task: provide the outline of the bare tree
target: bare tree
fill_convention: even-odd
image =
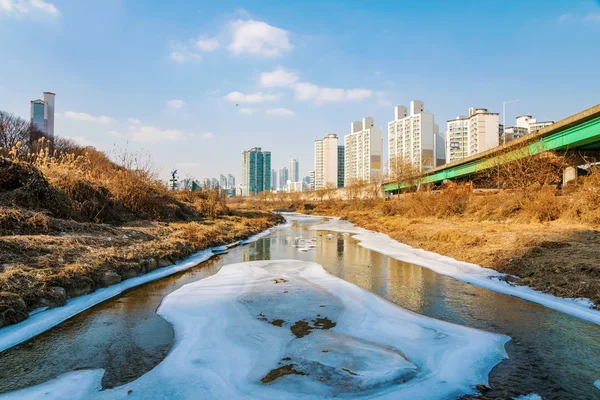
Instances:
[[[7,155],[12,150],[26,155],[29,150],[30,137],[34,128],[33,128],[29,122],[12,114],[0,110],[0,154]]]
[[[362,179],[353,179],[347,187],[348,195],[349,199],[354,200],[359,200],[362,196],[366,182]]]
[[[414,190],[417,186],[418,181],[421,174],[417,166],[415,166],[412,162],[401,157],[395,157],[390,160],[388,167],[389,173],[389,179],[395,183],[398,187],[398,189],[410,190]]]
[[[499,188],[512,189],[516,189],[522,192],[538,189],[545,186],[556,184],[562,181],[562,173],[565,167],[571,164],[569,161],[573,156],[568,152],[564,152],[544,151],[543,142],[536,142],[518,149],[506,149],[498,155],[491,159],[492,167],[488,169],[488,179],[492,182]]]
[[[382,172],[378,171],[372,173],[371,176],[370,185],[367,187],[368,191],[368,196],[373,199],[380,198],[382,191],[382,185],[384,180],[384,176]]]
[[[323,202],[323,198],[326,196],[328,191],[326,187],[320,187],[315,190],[314,193],[317,198],[319,198],[321,203]]]
[[[338,189],[337,184],[336,184],[332,182],[328,182],[325,186],[326,194],[328,200],[331,200],[335,194],[336,190]]]

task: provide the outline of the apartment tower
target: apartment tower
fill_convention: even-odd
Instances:
[[[383,151],[382,132],[381,128],[376,128],[372,117],[366,117],[361,121],[356,121],[351,123],[351,133],[344,137],[344,185],[348,186],[353,182],[357,180],[362,180],[370,183],[375,175],[383,173],[382,163]]]
[[[393,163],[399,160],[410,162],[421,171],[434,168],[445,163],[445,140],[439,133],[439,126],[435,123],[433,114],[424,111],[424,102],[417,100],[410,102],[410,114],[405,106],[397,106],[394,110],[394,120],[388,123],[388,167],[393,169]]]
[[[264,151],[259,147],[255,147],[248,151],[243,151],[242,162],[242,196],[253,196],[263,191],[271,189],[271,153],[268,151]]]
[[[478,108],[470,107],[468,116],[460,116],[455,119],[447,121],[446,144],[447,142],[446,158],[450,163],[490,149],[499,145],[499,114],[490,112],[484,108]]]

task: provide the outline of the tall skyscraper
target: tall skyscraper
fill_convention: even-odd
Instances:
[[[278,188],[277,173],[275,169],[271,169],[271,189],[273,190]]]
[[[228,174],[227,184],[229,189],[232,190],[232,189],[234,190],[236,186],[235,179],[235,178],[232,174]]]
[[[242,196],[253,196],[263,191],[271,189],[271,153],[268,151],[264,151],[264,153],[260,147],[255,147],[248,151],[243,151],[242,164]]]
[[[220,186],[219,180],[215,179],[217,178],[212,178],[211,182],[211,186],[213,189],[221,187]]]
[[[203,189],[206,190],[210,190],[211,188],[211,182],[210,178],[204,178],[203,183]]]
[[[288,179],[288,171],[287,167],[281,167],[279,171],[279,188],[281,189],[285,189]]]
[[[314,172],[315,176],[314,181],[315,186],[314,189],[318,189],[333,185],[338,188],[338,172],[339,168],[338,161],[338,138],[336,134],[327,134],[323,139],[314,141]]]
[[[296,159],[291,159],[290,162],[289,174],[289,178],[292,182],[296,182],[300,181],[299,174],[299,161]]]
[[[41,136],[53,141],[54,137],[54,123],[55,101],[55,94],[50,92],[44,92],[42,99],[39,99],[31,101],[30,118],[31,125],[35,128],[30,139],[31,142],[37,141]]]
[[[392,163],[399,159],[404,160],[413,164],[421,171],[434,168],[445,163],[445,138],[439,134],[439,127],[434,121],[434,114],[424,111],[424,102],[417,100],[410,102],[410,115],[408,115],[406,106],[399,106],[395,107],[395,120],[388,123],[388,167],[393,168]]]
[[[351,123],[351,133],[345,136],[344,140],[345,144],[344,179],[344,185],[347,186],[356,180],[363,180],[370,183],[375,174],[383,174],[383,168],[382,161],[383,153],[382,130],[374,126],[374,119],[371,117],[366,117],[361,121],[356,121]]]
[[[30,121],[31,125],[39,132],[45,135],[47,131],[46,104],[43,100],[39,99],[37,100],[31,100]]]
[[[51,92],[44,92],[42,98],[46,105],[46,114],[47,126],[46,133],[49,139],[54,140],[54,127],[55,105],[55,94]]]
[[[446,152],[446,160],[450,163],[490,149],[499,145],[499,113],[490,113],[487,109],[470,107],[469,110],[469,116],[460,116],[455,119],[447,121],[446,143],[447,147]]]

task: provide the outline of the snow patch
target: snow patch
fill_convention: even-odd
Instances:
[[[439,274],[448,276],[461,281],[490,290],[521,298],[570,315],[595,323],[600,325],[600,311],[592,309],[593,303],[588,299],[565,299],[537,291],[525,286],[511,285],[501,279],[505,274],[470,263],[458,261],[453,258],[415,248],[397,241],[384,234],[371,231],[358,227],[349,222],[340,220],[331,220],[310,227],[311,230],[341,232],[353,234],[353,238],[359,241],[359,245],[398,260],[418,265],[429,269]]]
[[[594,383],[594,385],[599,391],[600,389],[600,380],[596,380]]]
[[[318,399],[334,397],[384,399],[446,399],[477,392],[474,386],[487,383],[488,373],[506,356],[504,345],[510,338],[428,318],[405,310],[359,287],[328,274],[318,264],[294,260],[276,260],[225,265],[216,275],[184,286],[166,297],[157,312],[174,325],[176,335],[173,348],[162,363],[136,380],[120,387],[98,391],[102,371],[80,371],[64,375],[52,381],[0,397],[5,399],[40,398],[49,392],[55,398],[88,399],[206,398],[239,399]],[[77,391],[72,392],[69,384],[78,379]]]

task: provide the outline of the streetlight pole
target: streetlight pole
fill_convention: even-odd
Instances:
[[[506,132],[505,134],[506,127],[505,118],[506,120],[505,114],[506,104],[509,103],[519,102],[521,100],[509,100],[511,101],[507,101],[503,102],[503,143],[501,144],[505,144],[506,142]]]

